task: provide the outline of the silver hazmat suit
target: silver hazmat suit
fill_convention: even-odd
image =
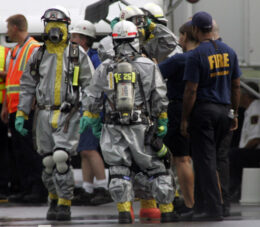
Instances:
[[[148,39],[144,40],[140,39],[142,50],[150,59],[155,58],[157,61],[159,63],[166,59],[178,46],[177,38],[166,26],[159,24],[154,24],[155,26]],[[113,47],[113,41],[111,36],[107,36],[100,41],[98,47],[98,54],[102,62],[106,59],[112,57],[115,55]],[[178,52],[180,51],[179,49]]]
[[[156,152],[149,146],[144,145],[145,130],[147,129],[147,124],[143,123],[136,124],[124,125],[109,123],[105,121],[102,131],[100,142],[102,153],[105,160],[110,166],[109,170],[111,177],[109,188],[112,197],[114,201],[119,202],[133,201],[134,197],[134,192],[131,177],[131,166],[134,161],[142,172],[149,176],[149,185],[145,190],[151,193],[158,203],[165,204],[171,203],[174,197],[174,192],[172,179],[170,175],[165,174],[166,170],[164,164],[157,156]],[[139,74],[142,82],[145,95],[152,116],[158,117],[161,112],[167,111],[168,100],[166,96],[166,87],[158,68],[150,59],[143,57],[138,57],[131,63]],[[83,105],[83,109],[96,114],[102,110],[104,93],[109,101],[105,101],[105,117],[113,112],[114,100],[116,91],[112,85],[108,72],[110,67],[116,64],[112,59],[107,59],[96,70],[90,85],[87,89],[88,96]],[[136,83],[135,90],[134,105],[135,107],[144,105],[144,101],[138,85]]]
[[[68,58],[70,43],[61,54],[60,59],[56,53],[50,53],[45,49],[39,69],[40,77],[32,76],[30,72],[30,65],[34,62],[37,55],[36,51],[29,60],[26,68],[21,78],[20,85],[20,92],[18,109],[28,115],[36,97],[37,105],[43,107],[38,110],[36,125],[36,141],[38,153],[44,157],[53,154],[55,150],[60,149],[64,150],[70,156],[76,154],[76,149],[79,138],[79,124],[80,114],[77,108],[73,113],[70,119],[67,132],[63,132],[67,116],[72,112],[62,112],[58,109],[52,107],[58,107],[62,105],[66,99],[70,104],[75,105],[78,98],[76,92],[72,89],[71,80],[67,78],[69,62]],[[43,181],[49,192],[56,194],[61,198],[72,200],[73,194],[74,180],[70,165],[68,171],[62,175],[55,169],[51,175],[43,171]],[[83,49],[79,46],[79,56],[78,60],[80,69],[78,79],[78,83],[82,91],[82,100],[86,100],[86,87],[88,86],[94,71],[93,65]]]
[[[102,63],[103,60],[104,61],[109,58],[110,59],[111,59],[115,56],[114,47],[113,43],[112,36],[109,35],[100,40],[100,41],[98,45],[98,50],[97,48],[98,55]]]
[[[159,63],[166,59],[170,53],[172,53],[178,45],[177,38],[167,27],[161,24],[156,24],[154,29],[152,31],[148,39],[143,42],[143,47],[145,54],[147,54],[149,58],[155,58],[157,61]]]

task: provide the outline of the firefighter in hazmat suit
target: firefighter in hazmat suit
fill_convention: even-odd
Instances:
[[[130,5],[124,8],[120,13],[119,18],[115,18],[111,23],[112,30],[118,21],[124,19],[133,22],[137,26],[139,34],[140,48],[141,52],[150,57],[158,61],[164,60],[172,51],[176,50],[177,44],[176,37],[167,27],[161,24],[167,22],[160,7],[157,5],[148,3],[144,6],[145,10],[141,9],[134,5]],[[140,207],[139,218],[143,223],[143,221],[156,222],[160,219],[160,212],[157,208],[156,201],[149,196],[151,195],[140,197],[139,192],[143,190],[143,192],[148,192],[150,187],[146,188],[146,183],[145,176],[135,168],[134,171],[139,172],[134,179],[134,185],[135,195],[142,199],[140,201],[141,205]],[[113,58],[114,54],[115,56],[113,42],[111,36],[107,36],[99,42],[98,51],[99,56],[102,61],[108,58]],[[151,12],[148,14],[154,14],[158,18],[152,22],[148,15],[147,11]]]
[[[32,55],[22,76],[21,80],[18,110],[16,117],[15,126],[20,133],[23,132],[24,119],[28,116],[35,97],[36,96],[37,107],[36,120],[36,138],[37,150],[43,157],[43,163],[44,169],[42,175],[43,182],[49,193],[49,198],[50,206],[47,213],[47,220],[70,220],[71,216],[70,207],[73,196],[74,182],[72,170],[70,163],[71,156],[76,154],[76,149],[79,138],[79,122],[80,118],[79,107],[79,87],[82,91],[82,100],[86,99],[86,95],[85,90],[88,85],[94,70],[92,64],[82,48],[75,44],[69,43],[68,26],[70,23],[70,16],[68,11],[60,5],[45,11],[42,17],[45,26],[43,36],[45,41],[43,46],[36,52]]]
[[[159,63],[166,59],[178,46],[177,37],[164,25],[163,25],[162,21],[166,23],[167,21],[164,17],[161,10],[157,21],[150,19],[150,14],[147,14],[148,10],[155,12],[157,12],[159,6],[153,5],[145,10],[146,14],[141,9],[134,5],[129,5],[120,12],[119,19],[117,16],[111,23],[112,28],[119,20],[127,20],[133,22],[138,28],[140,44],[140,48],[143,54],[144,54],[151,59],[155,59]],[[112,38],[109,35],[100,41],[98,48],[98,52],[101,57],[104,56],[113,54],[113,49],[111,49]]]
[[[90,85],[87,89],[88,95],[86,102],[83,105],[84,113],[80,123],[80,131],[83,132],[88,126],[92,127],[94,135],[100,136],[100,142],[102,153],[106,162],[109,166],[110,178],[109,190],[114,201],[117,202],[117,206],[119,213],[119,223],[130,223],[133,221],[131,215],[131,209],[134,198],[134,193],[131,175],[131,167],[134,161],[141,171],[149,176],[150,192],[159,204],[161,215],[161,222],[167,222],[176,221],[177,218],[173,210],[172,202],[174,198],[174,191],[171,176],[168,174],[164,164],[160,158],[166,155],[164,148],[158,151],[152,148],[150,143],[145,144],[152,127],[151,121],[156,126],[154,131],[157,136],[162,137],[167,133],[167,109],[168,101],[166,97],[166,87],[158,68],[152,61],[147,58],[143,57],[139,54],[139,44],[137,27],[132,22],[123,20],[114,25],[112,36],[114,44],[116,57],[113,59],[107,59],[97,68]],[[104,107],[105,111],[103,128],[99,114]],[[106,100],[103,104],[105,94]],[[162,130],[157,131],[158,127]]]

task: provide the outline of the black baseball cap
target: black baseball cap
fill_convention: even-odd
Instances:
[[[207,30],[212,28],[213,27],[212,20],[212,16],[206,12],[202,11],[195,13],[192,18],[192,22],[191,20],[192,25],[197,27],[203,30]]]

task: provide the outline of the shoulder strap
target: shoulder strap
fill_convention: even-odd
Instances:
[[[38,77],[40,76],[39,69],[41,63],[46,47],[47,46],[43,45],[42,46],[41,45],[37,51],[36,56],[37,57],[35,57],[33,62],[30,66],[30,72],[32,76],[38,76]]]
[[[70,43],[69,50],[69,54],[68,59],[69,57],[68,64],[68,72],[69,72],[67,76],[71,77],[72,79],[72,84],[74,89],[76,88],[77,90],[78,86],[78,80],[80,68],[79,65],[79,44],[74,43]],[[71,69],[71,64],[74,67],[72,68]],[[67,85],[68,87],[68,84]]]

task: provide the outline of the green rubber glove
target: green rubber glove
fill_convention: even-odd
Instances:
[[[154,23],[151,19],[147,18],[146,23],[144,27],[147,33],[148,31],[151,32],[155,29],[156,25],[156,23]]]
[[[80,120],[80,130],[79,132],[80,134],[84,132],[85,131],[87,127],[91,127],[92,129],[93,134],[94,134],[97,138],[99,134],[100,137],[101,131],[102,126],[100,117],[93,117],[95,118],[88,116],[82,116]]]
[[[161,118],[159,119],[158,120],[158,129],[157,136],[161,138],[165,136],[167,134],[168,126],[167,127],[168,122],[168,118]]]
[[[146,25],[147,27],[145,28],[149,28],[150,24],[151,26],[152,20],[151,19],[147,17],[146,20]]]
[[[79,132],[80,134],[84,132],[88,126],[89,122],[89,118],[85,116],[82,116],[80,120],[80,128]]]
[[[97,118],[99,119],[92,125],[92,129],[93,135],[97,137],[99,140],[101,135],[102,125],[101,118]]]
[[[27,135],[28,134],[28,130],[24,128],[24,119],[25,121],[24,117],[20,116],[18,116],[17,118],[16,116],[15,123],[15,129],[23,136]]]

